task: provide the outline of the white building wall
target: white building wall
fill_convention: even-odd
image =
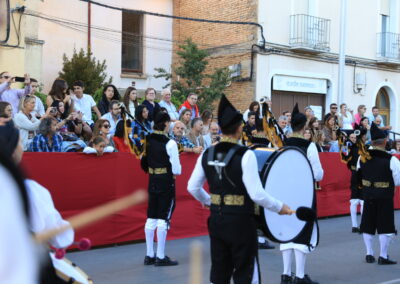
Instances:
[[[367,114],[371,114],[371,107],[375,105],[376,95],[381,87],[385,87],[390,97],[391,113],[390,122],[396,132],[400,131],[400,73],[393,70],[380,70],[376,68],[356,67],[356,73],[366,73],[366,84],[363,88],[361,94],[356,94],[353,90],[354,67],[346,64],[345,71],[345,93],[343,102],[337,102],[338,82],[338,64],[334,62],[326,62],[319,59],[317,54],[312,58],[299,58],[295,56],[274,54],[264,55],[258,54],[256,58],[256,97],[271,96],[271,87],[272,77],[277,74],[328,80],[329,89],[326,95],[326,102],[325,109],[329,109],[329,104],[333,102],[338,103],[347,103],[350,108],[357,110],[358,105],[365,104],[368,110]],[[270,0],[259,0],[259,22],[264,26],[267,42],[276,45],[280,45],[284,48],[289,48],[290,15],[300,13],[305,9],[319,17],[331,19],[330,40],[330,51],[325,55],[333,56],[337,55],[339,48],[340,12],[340,1],[334,0],[311,0],[298,3],[293,0],[274,1]],[[381,6],[380,0],[352,0],[347,2],[347,32],[346,55],[369,60],[377,60],[377,33],[381,31],[381,18],[380,14]],[[399,18],[399,0],[390,0],[391,16]],[[391,18],[391,23],[397,23],[389,30],[394,31],[399,30],[399,21]],[[303,55],[300,51],[297,55]]]
[[[91,46],[93,54],[99,61],[106,60],[108,75],[113,77],[113,83],[118,88],[126,88],[135,80],[137,89],[144,89],[150,86],[160,90],[165,83],[164,79],[156,79],[152,76],[156,73],[153,68],[160,67],[170,70],[172,59],[172,20],[146,15],[144,19],[144,29],[145,43],[143,65],[144,76],[131,75],[127,77],[121,73],[121,33],[104,33],[92,28]],[[79,27],[84,31],[78,31],[44,20],[39,20],[39,39],[44,40],[43,51],[42,71],[44,87],[44,91],[48,92],[52,83],[62,68],[62,57],[64,53],[70,58],[74,48],[78,50],[82,48],[87,50],[87,28]],[[41,13],[52,16],[86,24],[88,20],[87,3],[76,1],[45,0],[37,7]],[[151,0],[147,1],[135,0],[105,0],[100,2],[119,7],[148,11],[172,15],[173,10],[172,0]],[[120,31],[122,27],[122,16],[121,12],[100,7],[92,4],[92,25]],[[147,38],[152,37],[166,39],[161,41]]]

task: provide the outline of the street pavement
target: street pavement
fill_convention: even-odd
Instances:
[[[193,242],[198,241],[203,245],[203,283],[208,283],[210,265],[209,240],[207,236],[168,241],[166,253],[172,258],[178,260],[180,264],[174,267],[166,267],[144,266],[143,261],[145,250],[145,243],[116,246],[91,250],[89,251],[68,253],[67,258],[74,262],[90,275],[95,284],[129,284],[138,283],[142,284],[153,283],[161,284],[180,283],[189,283],[190,269],[190,248]],[[365,259],[365,249],[361,235],[351,233],[351,224],[349,216],[339,217],[319,220],[320,230],[320,243],[316,250],[307,256],[306,273],[321,284],[341,284],[345,283],[360,284],[400,284],[400,264],[384,266],[376,264],[366,264]],[[262,279],[262,283],[273,284],[279,284],[282,271],[282,259],[278,244],[274,250],[259,250]],[[400,245],[397,235],[389,248],[390,258],[400,261]],[[379,257],[379,242],[376,236],[374,247],[375,257]],[[397,227],[399,227],[400,211],[396,212]],[[295,263],[293,259],[293,271],[295,271]]]

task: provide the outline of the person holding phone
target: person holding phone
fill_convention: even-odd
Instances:
[[[20,77],[16,77],[11,75],[8,71],[0,72],[0,101],[4,101],[9,103],[12,105],[13,113],[13,118],[18,108],[20,99],[26,95],[29,95],[31,91],[31,83],[29,74],[25,74],[23,80],[25,87],[24,89],[12,89],[11,84],[16,82],[16,79],[20,79],[17,81],[21,81],[23,79]]]

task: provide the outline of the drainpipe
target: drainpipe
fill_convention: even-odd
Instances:
[[[87,41],[87,45],[88,53],[91,49],[91,3],[89,0],[88,5],[88,26],[87,37],[88,35]]]

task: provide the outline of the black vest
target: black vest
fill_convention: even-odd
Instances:
[[[230,161],[222,170],[221,179],[214,166],[208,165],[208,154],[211,149],[215,147],[215,151],[213,160],[216,160],[217,155],[221,153],[220,160],[224,159],[230,149],[237,145],[235,144],[222,142],[209,148],[204,153],[202,159],[202,165],[209,185],[212,201],[210,209],[212,214],[243,214],[254,215],[255,210],[254,203],[249,196],[242,180],[243,173],[241,163],[243,156],[248,149],[245,147],[240,146]]]
[[[394,194],[394,182],[391,169],[390,168],[390,161],[392,156],[384,151],[378,150],[368,150],[372,158],[371,160],[368,160],[364,163],[360,162],[360,169],[361,173],[360,175],[361,181],[363,188],[363,195],[364,199],[372,199],[393,198]]]
[[[306,139],[295,137],[290,137],[285,140],[285,146],[294,146],[300,148],[307,156],[307,150],[311,142],[306,140]]]
[[[146,137],[146,156],[149,175],[151,181],[156,178],[158,180],[162,179],[171,180],[173,177],[172,170],[172,166],[170,162],[170,158],[166,150],[166,145],[170,139],[166,135],[162,134],[152,133]]]

